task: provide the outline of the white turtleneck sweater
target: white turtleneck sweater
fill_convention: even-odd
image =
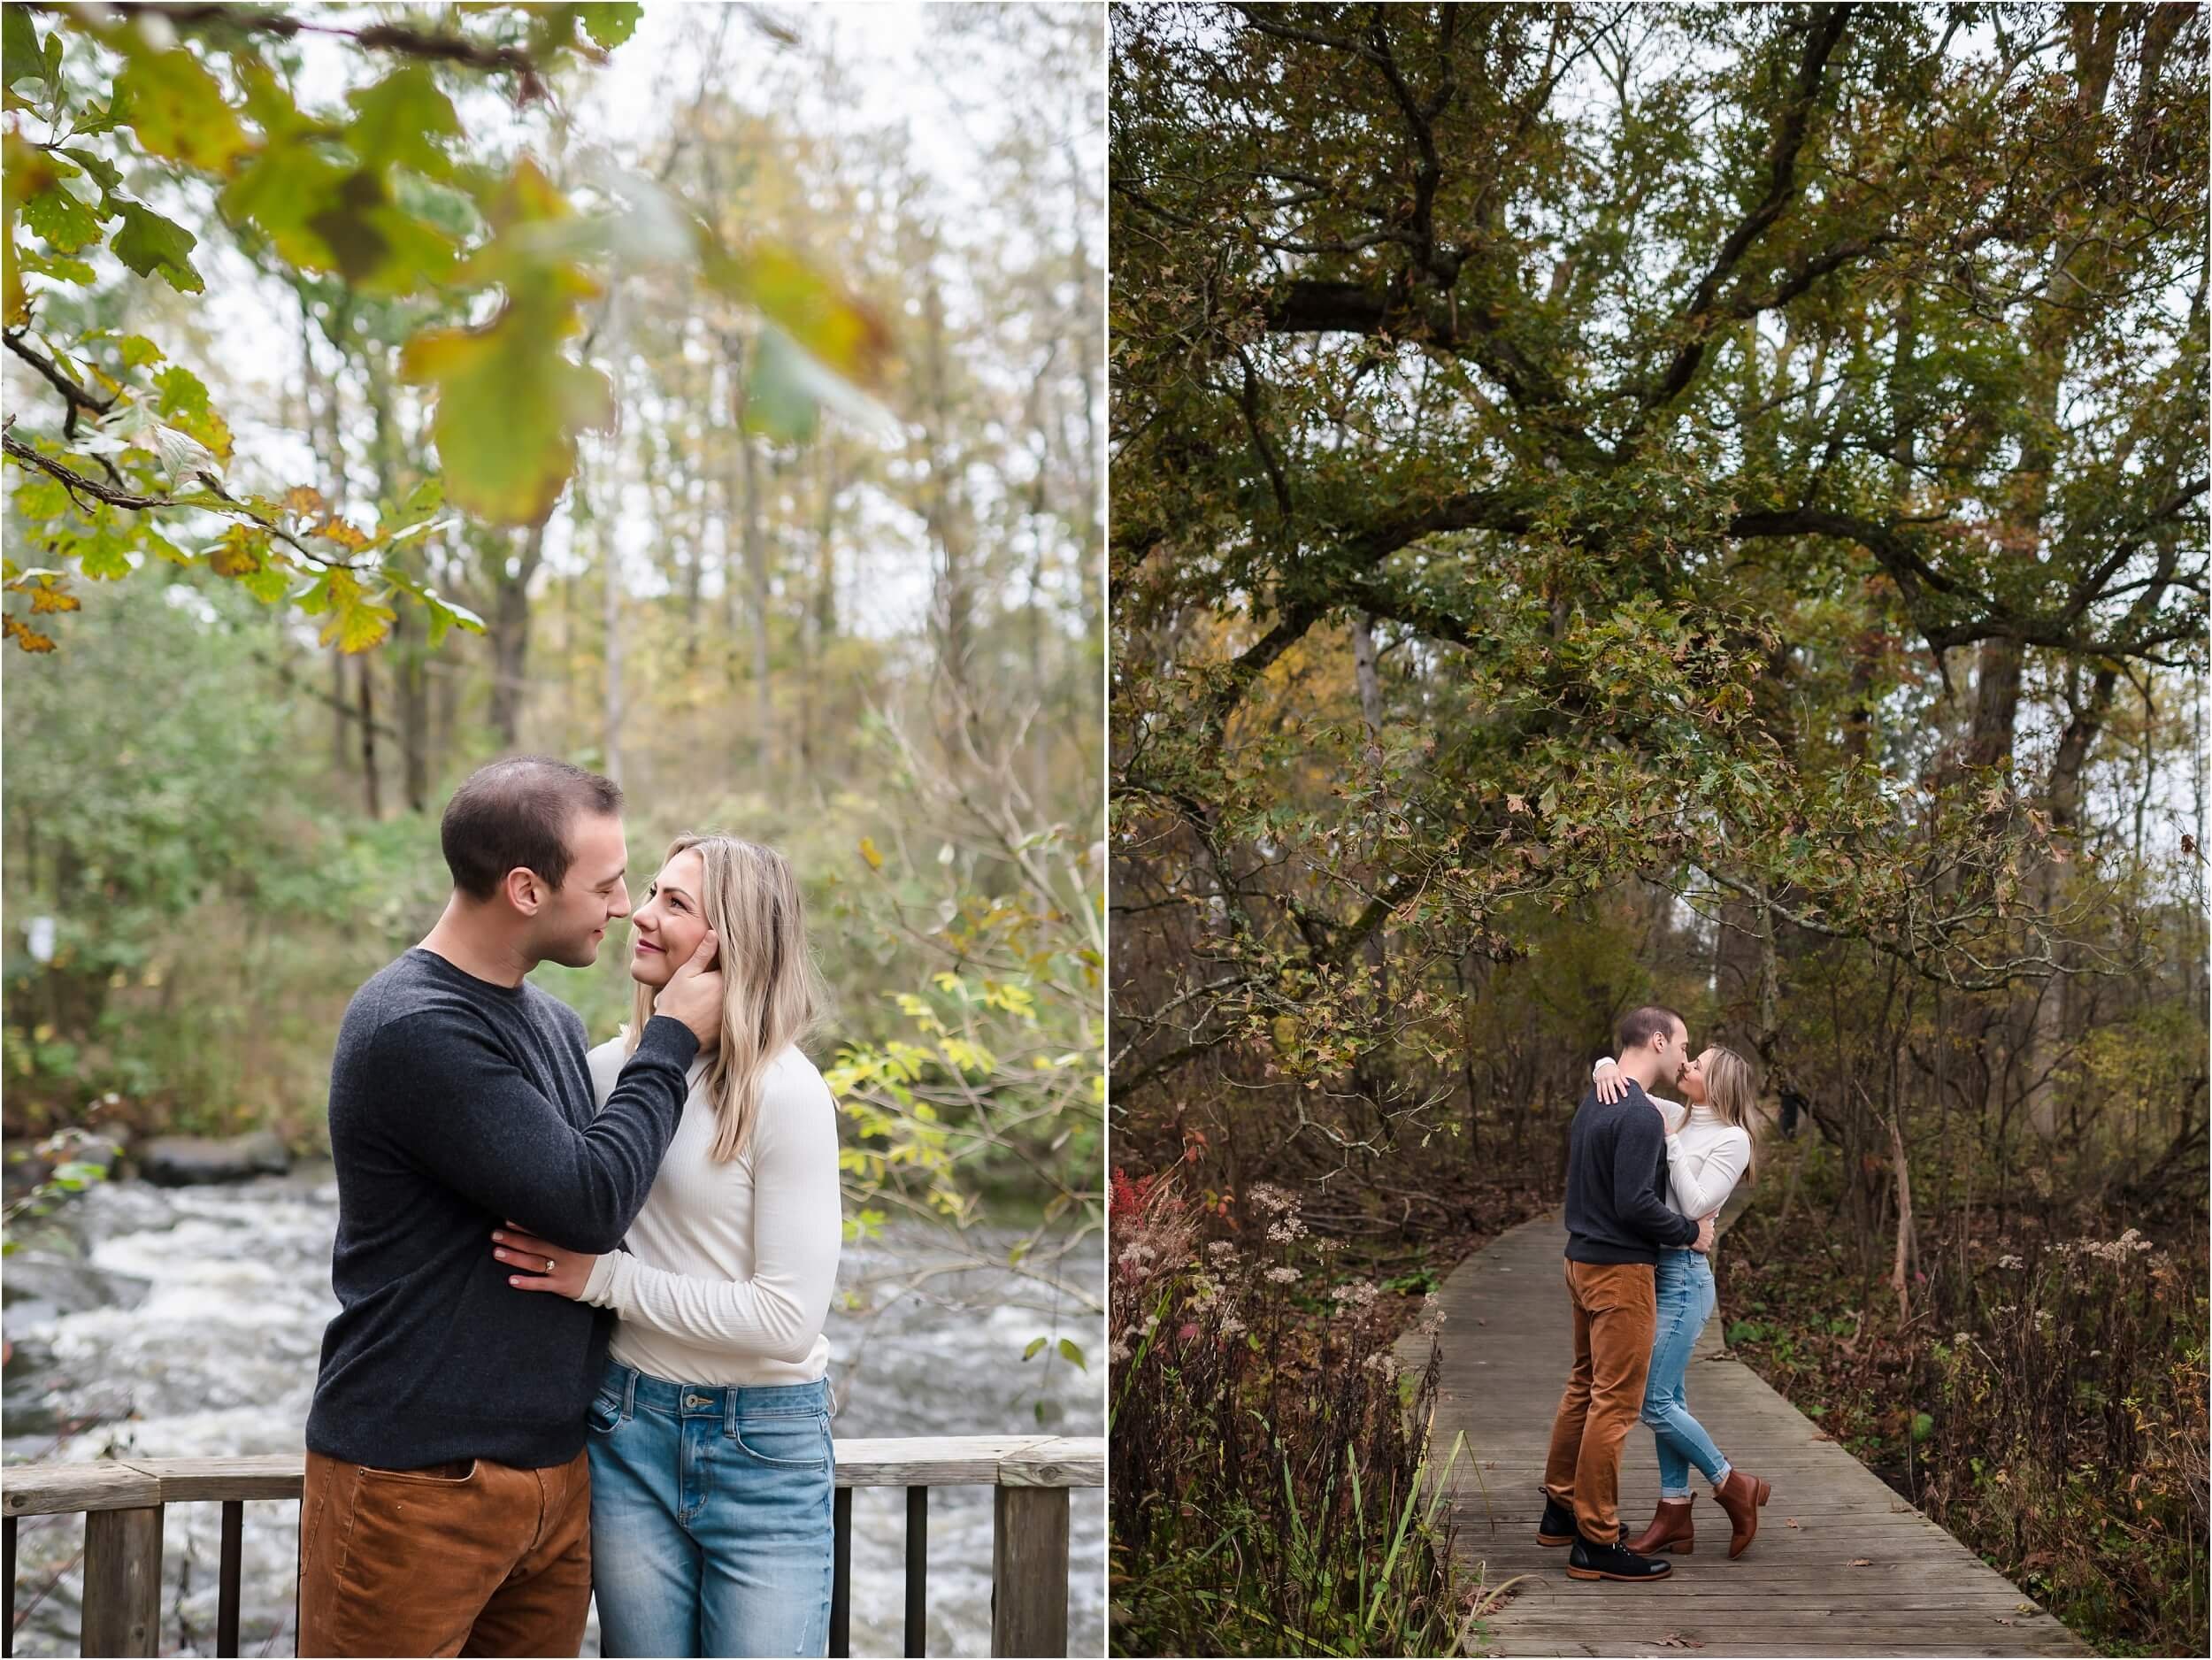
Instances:
[[[776,1386],[815,1381],[826,1373],[829,1347],[823,1333],[842,1239],[836,1105],[827,1085],[804,1054],[792,1046],[768,1068],[749,1141],[735,1159],[723,1164],[711,1158],[717,1117],[703,1087],[708,1057],[694,1060],[682,1117],[646,1202],[618,1250],[598,1257],[581,1299],[619,1316],[610,1349],[616,1361],[666,1381],[720,1386]],[[588,1057],[596,1099],[603,1108],[626,1058],[619,1035],[593,1049]]]
[[[1683,1103],[1651,1095],[1665,1123],[1671,1206],[1694,1220],[1721,1210],[1750,1162],[1752,1145],[1748,1133],[1722,1118],[1709,1105]],[[1598,1062],[1593,1071],[1616,1064],[1608,1057]]]

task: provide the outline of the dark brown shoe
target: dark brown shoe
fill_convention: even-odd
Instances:
[[[1732,1534],[1728,1554],[1732,1560],[1740,1556],[1752,1541],[1758,1528],[1757,1508],[1769,1501],[1772,1488],[1767,1481],[1748,1475],[1733,1468],[1715,1495],[1716,1502],[1730,1518]]]
[[[1692,1554],[1694,1544],[1693,1510],[1694,1495],[1682,1499],[1660,1499],[1654,1519],[1641,1535],[1627,1544],[1627,1549],[1640,1555],[1650,1555],[1664,1549],[1678,1554]]]

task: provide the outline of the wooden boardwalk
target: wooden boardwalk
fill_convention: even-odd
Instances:
[[[1475,1652],[1502,1656],[2084,1655],[2093,1652],[2062,1625],[1893,1491],[1740,1363],[1720,1356],[1725,1307],[1709,1322],[1690,1368],[1689,1402],[1731,1462],[1773,1484],[1755,1541],[1740,1559],[1729,1561],[1727,1521],[1694,1472],[1696,1544],[1667,1580],[1649,1587],[1568,1579],[1565,1550],[1537,1546],[1542,1470],[1552,1418],[1571,1360],[1571,1324],[1561,1266],[1564,1233],[1555,1216],[1512,1229],[1460,1264],[1442,1287],[1441,1393],[1432,1431],[1432,1456],[1439,1464],[1462,1432],[1468,1444],[1452,1477],[1461,1560],[1493,1587],[1526,1574]],[[1638,1532],[1651,1518],[1658,1493],[1651,1432],[1632,1427],[1623,1453],[1621,1515]],[[1424,1364],[1426,1346],[1402,1348],[1401,1360]]]

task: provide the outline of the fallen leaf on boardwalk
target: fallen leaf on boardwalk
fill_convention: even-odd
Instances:
[[[2035,1604],[2026,1602],[2016,1604],[2016,1612],[2026,1613],[2039,1611]]]
[[[1836,1439],[1833,1433],[1822,1431],[1815,1433],[1811,1439],[1815,1441],[1823,1441],[1832,1442]]]
[[[2001,1625],[2011,1626],[2016,1625],[2017,1622],[2015,1618],[2008,1617],[1996,1617],[1996,1622]]]
[[[1853,1567],[1864,1567],[1873,1565],[1872,1560],[1868,1558],[1855,1558],[1847,1564]]]
[[[1794,1517],[1786,1519],[1786,1526],[1793,1529],[1801,1529],[1801,1525]]]
[[[1661,1640],[1660,1646],[1664,1648],[1699,1648],[1706,1645],[1701,1641],[1684,1636],[1678,1633],[1671,1632]]]

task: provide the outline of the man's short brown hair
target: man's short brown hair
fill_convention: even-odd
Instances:
[[[442,847],[456,888],[479,901],[492,898],[509,871],[527,867],[557,891],[562,886],[572,859],[566,834],[580,816],[618,814],[623,803],[622,791],[611,780],[557,759],[523,755],[491,762],[472,773],[448,801],[441,822]]]
[[[1687,1026],[1675,1011],[1660,1005],[1646,1005],[1633,1011],[1620,1020],[1616,1031],[1616,1055],[1647,1046],[1657,1036],[1671,1034],[1677,1024]]]

